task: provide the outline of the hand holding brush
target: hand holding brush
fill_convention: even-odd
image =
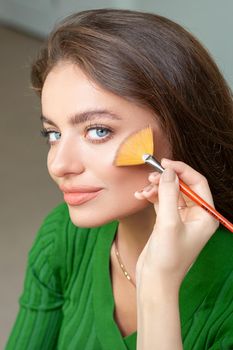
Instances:
[[[165,169],[163,173],[154,177],[152,173],[149,177],[150,185],[143,191],[134,193],[138,199],[146,199],[154,204],[156,215],[156,222],[149,239],[138,259],[136,267],[137,300],[138,320],[138,349],[154,349],[159,348],[163,341],[164,329],[169,329],[169,337],[166,344],[168,348],[183,349],[179,327],[180,323],[179,316],[179,292],[180,286],[186,274],[200,252],[216,230],[219,224],[215,219],[195,203],[179,211],[180,199],[179,181],[176,174],[198,193],[210,203],[214,202],[207,182],[203,176],[184,163],[163,159],[162,164]],[[153,337],[147,337],[146,334],[153,334]]]
[[[149,164],[159,172],[163,174],[164,168],[153,156],[154,149],[153,142],[153,136],[152,129],[148,127],[132,135],[123,143],[119,149],[114,162],[118,166],[122,166],[144,164],[144,163]],[[213,205],[211,205],[206,201],[197,193],[190,188],[186,183],[179,179],[179,184],[180,190],[194,202],[197,204],[210,214],[230,231],[233,232],[233,224],[227,220],[224,216],[217,212]]]
[[[135,197],[140,200],[146,199],[154,204],[156,215],[156,222],[151,236],[142,254],[147,254],[147,259],[151,249],[151,265],[147,265],[157,267],[160,275],[162,269],[165,273],[169,273],[169,280],[171,280],[171,275],[174,271],[178,277],[177,284],[179,285],[188,269],[206,243],[219,226],[218,222],[198,205],[190,201],[188,206],[181,205],[181,196],[177,174],[192,188],[209,202],[213,203],[212,195],[205,177],[200,174],[185,163],[163,159],[161,164],[165,167],[165,171],[160,175],[154,176],[154,173],[149,176],[150,185],[145,190],[135,193]],[[142,261],[145,258],[140,256],[138,265],[143,266]],[[157,275],[154,270],[153,276]]]
[[[160,348],[164,341],[164,329],[169,329],[169,336],[166,340],[166,348],[183,349],[180,328],[179,301],[179,292],[182,281],[199,254],[216,230],[220,222],[233,233],[233,224],[215,210],[212,195],[206,178],[191,167],[183,162],[164,159],[159,163],[154,157],[153,135],[152,129],[148,127],[135,133],[125,140],[118,150],[114,163],[118,166],[149,164],[156,170],[157,174],[150,174],[149,179],[151,184],[142,191],[135,193],[136,198],[150,201],[154,206],[156,214],[156,221],[151,235],[139,257],[136,266],[138,328],[137,349],[151,349]],[[153,337],[148,337],[147,334],[153,334]],[[180,191],[186,195],[184,199]]]

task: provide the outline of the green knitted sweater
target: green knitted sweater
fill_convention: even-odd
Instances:
[[[135,350],[137,333],[135,332],[126,337],[122,336],[114,319],[114,301],[111,283],[110,270],[110,250],[118,225],[116,221],[97,228],[79,228],[73,225],[69,217],[67,206],[63,204],[53,210],[41,226],[29,255],[23,293],[19,300],[20,308],[17,318],[6,346],[6,350],[51,350],[55,349],[66,350]],[[183,344],[185,350],[233,350],[233,235],[221,227],[208,242],[187,274],[180,288],[180,310]]]

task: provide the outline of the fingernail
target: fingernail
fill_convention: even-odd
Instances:
[[[143,189],[144,192],[148,192],[152,189],[153,185],[151,184],[147,186]]]
[[[137,191],[133,193],[135,194],[134,195],[138,200],[138,197],[137,196],[141,194],[139,193],[141,192]]]
[[[139,194],[143,192],[143,190],[139,190],[134,193],[139,193]]]
[[[165,182],[171,182],[175,181],[176,177],[176,173],[171,169],[170,168],[166,168],[163,173],[162,176],[162,181]]]
[[[161,174],[158,172],[154,172],[152,173],[148,176],[148,179],[153,180],[157,177],[159,177],[157,176]]]

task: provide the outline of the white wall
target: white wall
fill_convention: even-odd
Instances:
[[[154,0],[137,0],[134,2],[136,10],[140,10],[154,12],[165,16],[179,23],[194,34],[201,41],[214,57],[215,60],[219,66],[228,82],[233,89],[233,0]]]
[[[125,8],[134,9],[159,13],[172,19],[183,25],[200,39],[207,48],[211,52],[227,80],[233,88],[233,21],[232,17],[233,11],[233,0],[153,0],[56,0],[0,0],[0,21],[2,20],[30,30],[38,35],[43,36],[47,34],[53,26],[55,21],[75,11],[79,11],[87,9],[108,7],[117,8]]]
[[[56,21],[75,11],[80,11],[89,9],[109,7],[110,8],[133,8],[136,3],[134,0],[0,0],[0,20],[7,22],[31,31],[42,37],[48,34]]]

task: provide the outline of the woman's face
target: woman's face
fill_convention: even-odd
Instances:
[[[148,184],[148,174],[154,170],[147,165],[118,167],[114,166],[114,159],[119,146],[129,135],[146,127],[150,124],[154,133],[155,154],[158,159],[170,156],[169,145],[167,140],[158,125],[152,112],[101,88],[92,81],[76,66],[70,63],[62,62],[57,65],[48,75],[45,81],[42,92],[42,121],[50,146],[48,154],[48,169],[51,176],[64,194],[64,199],[67,203],[71,219],[75,225],[82,227],[92,227],[101,225],[115,219],[119,220],[141,211],[152,205],[146,201],[139,201],[134,196],[134,192],[141,189]]]

